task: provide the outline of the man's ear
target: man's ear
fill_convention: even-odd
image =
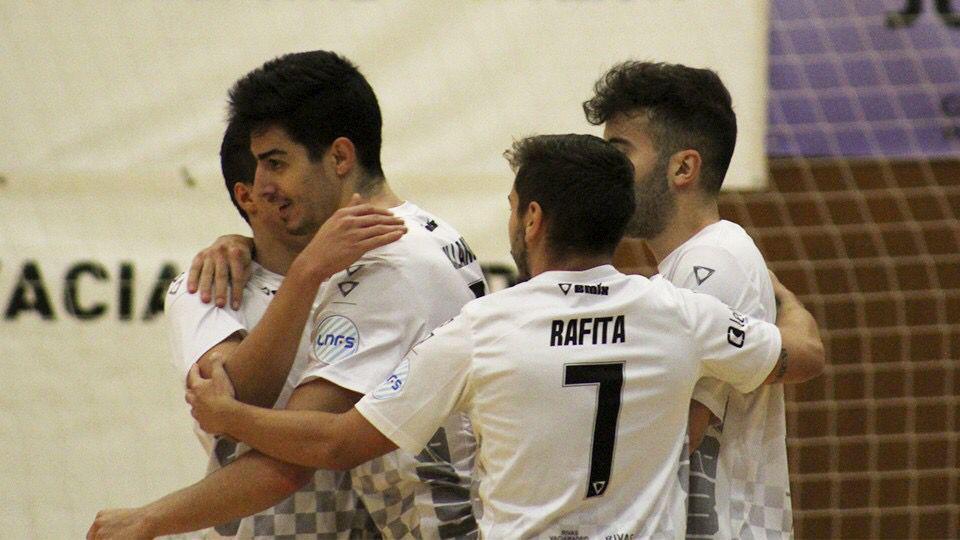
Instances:
[[[688,188],[697,184],[701,170],[702,160],[698,151],[691,149],[688,149],[677,152],[671,156],[667,171],[670,182],[673,187],[683,190]]]
[[[352,141],[345,137],[339,137],[332,142],[328,151],[328,156],[332,159],[332,163],[334,171],[338,176],[343,177],[347,176],[353,171],[357,164],[357,158],[356,149]]]
[[[253,200],[253,184],[245,184],[242,182],[236,182],[233,187],[234,199],[240,207],[248,216],[256,213],[257,206]]]
[[[546,232],[542,207],[535,201],[531,201],[528,205],[522,219],[522,225],[524,229],[525,239],[527,243],[536,242],[545,236]]]

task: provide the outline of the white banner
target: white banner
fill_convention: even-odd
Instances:
[[[339,51],[358,64],[377,92],[384,115],[384,171],[398,192],[456,225],[484,262],[509,262],[506,226],[511,173],[501,154],[515,138],[537,133],[601,132],[585,122],[580,104],[591,96],[593,83],[610,65],[631,58],[679,62],[716,69],[732,91],[741,131],[728,185],[761,186],[765,170],[766,3],[761,0],[348,0],[278,1],[168,0],[117,2],[0,2],[0,116],[4,151],[0,157],[0,329],[4,373],[0,397],[0,530],[16,537],[80,537],[100,506],[138,505],[196,478],[204,467],[173,371],[156,297],[166,279],[218,233],[246,231],[221,184],[217,154],[224,124],[226,91],[237,77],[284,52],[324,48]]]

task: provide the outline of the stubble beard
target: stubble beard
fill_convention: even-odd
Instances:
[[[675,194],[671,192],[666,175],[667,171],[667,160],[659,160],[653,170],[637,183],[635,196],[636,208],[632,217],[626,228],[625,235],[629,237],[647,240],[655,238],[663,232],[676,213],[677,207]]]

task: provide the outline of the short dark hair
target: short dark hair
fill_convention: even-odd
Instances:
[[[237,81],[229,92],[230,119],[241,121],[253,131],[279,126],[296,142],[306,147],[311,159],[317,160],[337,137],[346,137],[355,145],[359,162],[374,186],[383,176],[380,158],[382,119],[377,99],[370,85],[355,65],[345,58],[333,52],[318,50],[283,55],[267,62]]]
[[[237,121],[230,121],[224,134],[220,150],[220,157],[221,169],[225,184],[232,202],[243,218],[249,223],[249,217],[236,200],[234,193],[234,187],[238,182],[250,185],[254,182],[257,164],[256,159],[250,151],[250,131],[245,125]]]
[[[717,74],[709,69],[697,69],[678,64],[627,61],[613,67],[595,83],[595,96],[583,104],[587,120],[594,125],[602,124],[615,115],[644,113],[650,121],[657,150],[660,155],[669,155],[684,149],[695,149],[701,154],[703,162],[701,184],[706,192],[714,195],[719,193],[735,148],[737,127],[730,94]]]
[[[590,135],[567,134],[534,136],[517,141],[505,155],[516,173],[514,188],[518,195],[518,208],[522,215],[531,201],[538,201],[548,225],[548,244],[553,254],[560,257],[576,254],[612,254],[624,233],[625,228],[635,209],[633,166],[623,153],[600,138]]]

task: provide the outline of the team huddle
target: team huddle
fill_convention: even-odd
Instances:
[[[491,294],[468,242],[442,218],[398,196],[387,183],[380,160],[382,122],[376,95],[356,66],[333,52],[315,51],[277,57],[239,79],[229,91],[229,119],[220,151],[223,176],[232,202],[253,231],[253,237],[223,237],[195,258],[191,271],[172,282],[165,302],[173,352],[209,463],[207,477],[140,508],[103,510],[89,529],[88,538],[146,538],[197,531],[202,538],[550,538],[792,538],[791,504],[786,459],[783,384],[806,381],[823,371],[824,355],[816,321],[768,270],[760,253],[742,227],[719,218],[717,198],[734,150],[737,127],[729,93],[713,71],[665,63],[624,62],[601,77],[583,110],[589,123],[604,126],[604,139],[587,135],[542,135],[519,140],[504,154],[516,177],[510,194],[509,237],[520,284]],[[644,239],[657,260],[659,274],[651,278],[623,274],[612,266],[613,252],[624,237]]]

